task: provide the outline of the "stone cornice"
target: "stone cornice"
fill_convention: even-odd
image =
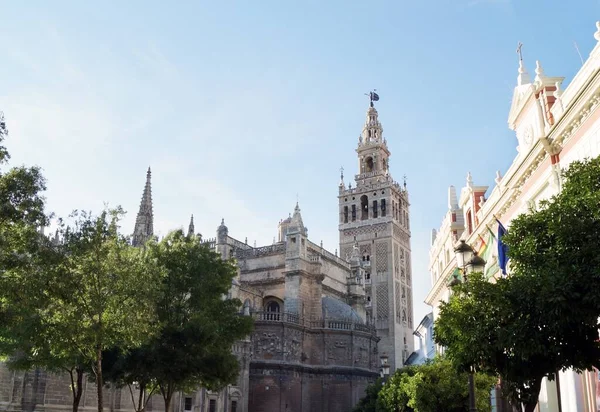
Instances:
[[[378,377],[379,373],[368,369],[360,368],[339,366],[315,365],[315,366],[297,363],[283,363],[277,360],[273,361],[262,360],[260,361],[250,361],[250,369],[267,369],[300,372],[318,374],[334,374],[358,376],[373,377]]]
[[[549,132],[548,139],[553,145],[559,145],[568,140],[580,127],[597,107],[600,102],[600,71],[596,71],[592,78],[586,87],[577,94]]]

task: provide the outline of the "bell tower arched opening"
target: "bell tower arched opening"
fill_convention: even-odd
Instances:
[[[365,165],[365,171],[368,172],[372,172],[374,169],[374,162],[372,157],[368,157],[366,160]]]
[[[369,209],[369,205],[368,198],[366,195],[362,195],[360,199],[361,203],[361,220],[365,220],[368,219]]]

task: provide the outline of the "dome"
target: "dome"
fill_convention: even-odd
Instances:
[[[341,301],[334,298],[325,295],[322,299],[322,310],[323,318],[332,320],[349,321],[356,322],[364,325],[363,319],[347,304]]]

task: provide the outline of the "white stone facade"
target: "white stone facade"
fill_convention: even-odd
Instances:
[[[425,300],[433,309],[434,317],[438,315],[439,303],[448,299],[448,282],[454,272],[456,264],[452,255],[453,236],[464,239],[477,250],[485,249],[487,263],[486,273],[491,279],[500,275],[497,260],[497,243],[494,238],[498,228],[497,217],[509,231],[511,220],[520,214],[536,208],[541,200],[548,199],[561,190],[560,171],[568,167],[572,161],[598,156],[600,151],[600,46],[598,43],[585,63],[565,90],[561,91],[562,77],[547,77],[539,62],[536,63],[535,76],[532,81],[521,60],[508,121],[510,129],[515,131],[518,141],[517,153],[510,167],[503,176],[497,173],[496,184],[486,198],[487,190],[473,185],[469,175],[458,205],[464,220],[464,227],[456,233],[450,228],[449,217],[455,211],[449,210],[435,239],[430,250],[430,269],[432,277],[432,288]],[[598,373],[577,374],[571,371],[560,373],[560,386],[562,412],[596,411],[600,403],[596,402]],[[558,411],[556,382],[545,382],[540,395],[539,411]],[[595,37],[600,42],[600,22]],[[450,258],[446,256],[450,247]]]

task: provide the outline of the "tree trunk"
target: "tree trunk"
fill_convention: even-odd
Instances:
[[[74,369],[76,373],[76,378],[74,378],[73,373],[73,369],[68,370],[71,380],[71,388],[73,397],[72,406],[72,412],[78,412],[78,409],[80,402],[82,394],[83,378],[84,370],[76,366]]]
[[[78,412],[78,409],[82,394],[83,386],[83,377],[84,373],[83,369],[78,367],[79,368],[76,368],[77,379],[76,388],[74,395],[73,404],[73,412]]]
[[[145,386],[143,382],[141,382],[140,385],[138,401],[138,405],[136,409],[137,412],[144,412],[145,408],[145,399],[144,395],[145,391]]]
[[[171,403],[173,394],[172,385],[168,385],[166,391],[163,391],[163,396],[165,404],[165,412],[171,412]]]
[[[103,412],[103,386],[102,363],[102,346],[98,344],[97,348],[96,371],[97,397],[98,412]]]

